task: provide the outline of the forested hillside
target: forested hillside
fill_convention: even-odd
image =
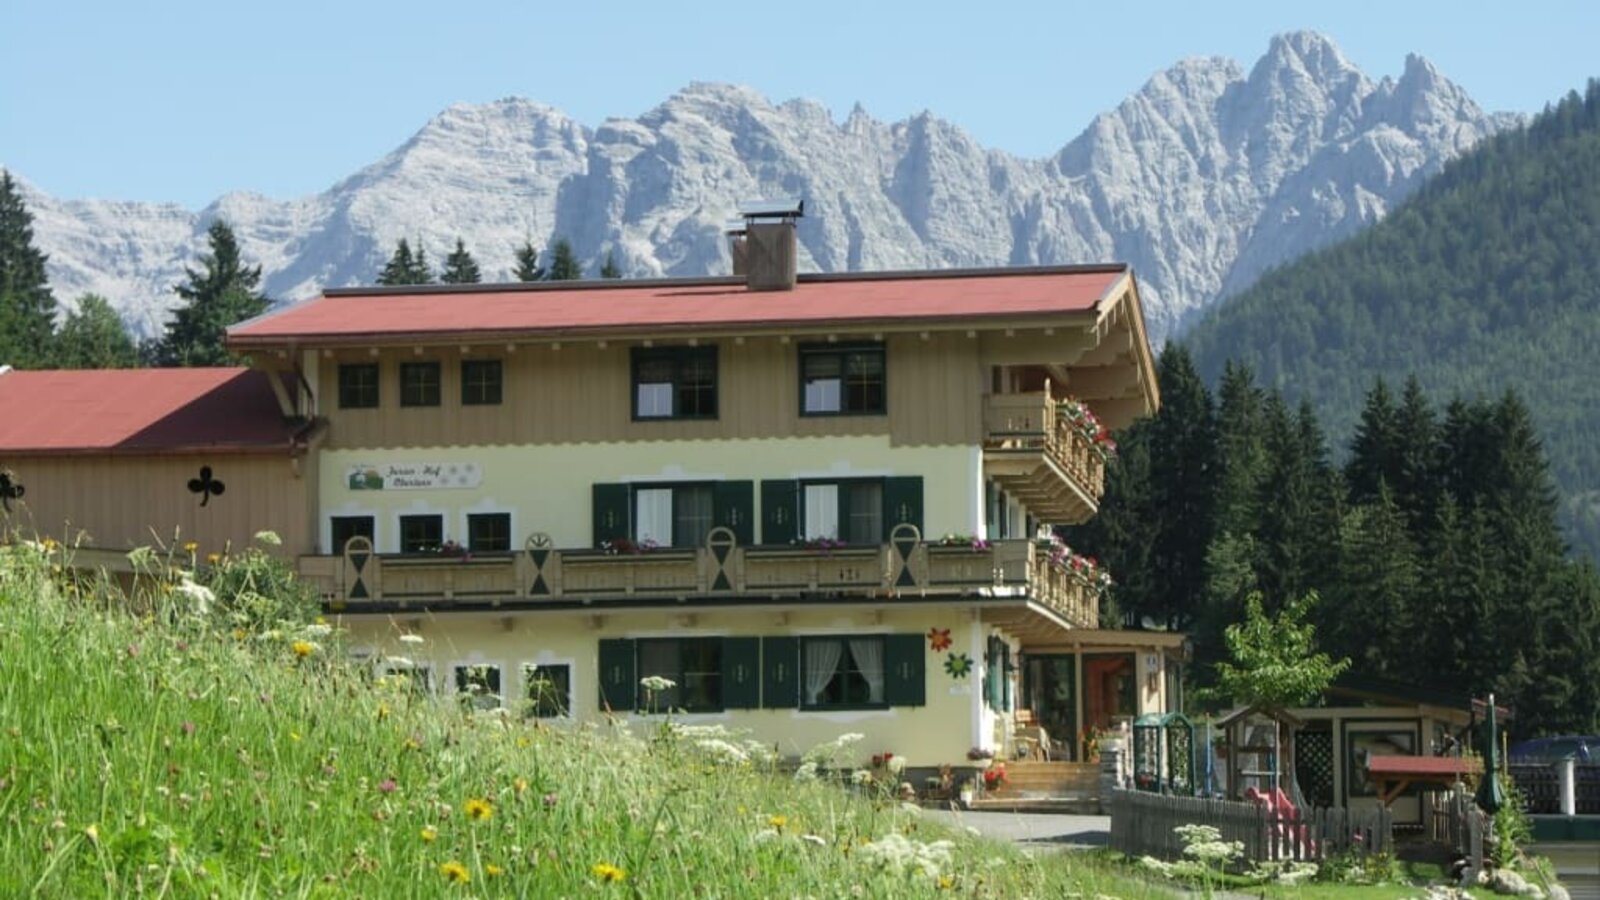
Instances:
[[[1350,659],[1357,674],[1481,694],[1493,690],[1516,707],[1515,734],[1590,733],[1600,724],[1600,581],[1592,563],[1565,558],[1549,471],[1526,406],[1514,392],[1467,400],[1431,397],[1413,380],[1400,389],[1352,375],[1357,390],[1367,387],[1352,440],[1335,442],[1349,462],[1335,465],[1318,415],[1308,403],[1292,408],[1280,393],[1259,387],[1246,367],[1227,365],[1215,395],[1203,384],[1183,346],[1169,345],[1158,363],[1163,409],[1119,435],[1120,456],[1110,468],[1100,515],[1067,536],[1076,551],[1096,557],[1118,576],[1108,625],[1141,624],[1188,632],[1194,640],[1196,682],[1207,684],[1224,652],[1223,630],[1242,618],[1247,596],[1260,591],[1270,613],[1313,590],[1321,596],[1312,613],[1323,650]]]
[[[1563,521],[1576,546],[1600,556],[1600,328],[1600,82],[1592,82],[1583,96],[1573,93],[1525,127],[1500,134],[1455,161],[1384,221],[1342,243],[1271,273],[1250,289],[1216,308],[1185,337],[1203,377],[1214,383],[1229,358],[1243,361],[1266,385],[1282,390],[1289,402],[1310,401],[1339,444],[1350,434],[1373,376],[1384,376],[1397,383],[1412,375],[1433,394],[1494,397],[1511,388],[1527,401],[1560,490]]]

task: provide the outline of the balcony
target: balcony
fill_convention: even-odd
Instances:
[[[524,551],[463,557],[375,554],[364,538],[353,538],[342,556],[308,556],[299,558],[300,575],[319,589],[329,610],[355,613],[364,611],[645,606],[659,603],[720,605],[782,601],[989,599],[1014,607],[1036,606],[1070,627],[1094,628],[1098,621],[1098,599],[1086,585],[1049,559],[1049,551],[1028,541],[1002,541],[976,548],[965,543],[951,547],[923,542],[912,526],[901,526],[889,544],[861,547],[737,546],[727,529],[714,529],[705,547],[615,554],[588,549],[555,550],[545,535],[533,535]]]
[[[1019,498],[1040,521],[1064,525],[1083,523],[1095,514],[1104,491],[1105,461],[1085,436],[1057,412],[1057,403],[1048,392],[991,395],[985,400],[984,472],[1010,494]]]

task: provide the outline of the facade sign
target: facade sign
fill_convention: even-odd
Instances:
[[[469,489],[479,487],[482,476],[481,464],[476,463],[395,463],[378,465],[358,464],[347,468],[347,485],[350,490],[402,490]]]

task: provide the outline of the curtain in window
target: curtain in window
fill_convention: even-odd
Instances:
[[[677,488],[674,499],[674,514],[676,525],[677,546],[698,547],[703,545],[713,523],[713,493],[710,487]]]
[[[855,638],[850,640],[850,649],[857,668],[869,685],[869,703],[882,703],[884,698],[884,659],[882,638],[871,638]]]
[[[806,703],[811,706],[818,702],[823,692],[836,675],[839,663],[843,654],[843,642],[835,640],[812,640],[805,643],[805,681]],[[881,683],[881,661],[880,663],[880,685]]]
[[[804,538],[839,538],[839,489],[837,485],[805,485],[805,499]]]
[[[652,541],[661,546],[670,546],[672,537],[672,500],[673,492],[669,487],[656,489],[641,489],[636,492],[635,539],[640,542]]]

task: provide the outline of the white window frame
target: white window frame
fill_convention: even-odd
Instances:
[[[518,664],[517,673],[518,683],[517,708],[512,710],[519,718],[525,715],[522,706],[528,701],[529,673],[530,669],[565,667],[568,672],[568,686],[566,712],[562,715],[554,717],[531,717],[544,721],[569,721],[574,718],[573,711],[576,707],[578,690],[578,668],[575,660],[569,658],[553,659],[525,660]]]
[[[493,667],[499,671],[500,690],[498,696],[499,703],[494,707],[481,708],[474,705],[473,709],[506,709],[506,694],[508,683],[506,667],[501,661],[482,659],[475,654],[468,659],[452,661],[448,667],[448,672],[451,677],[451,682],[447,689],[451,701],[459,701],[461,692],[457,684],[456,676],[459,669],[478,667]]]

